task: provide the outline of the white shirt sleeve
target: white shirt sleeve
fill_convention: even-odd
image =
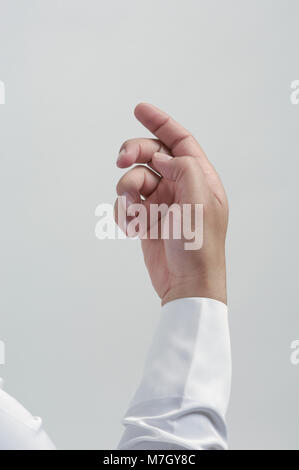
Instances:
[[[134,450],[141,449],[169,450],[180,449],[227,449],[225,417],[230,393],[231,371],[231,357],[227,310],[226,305],[218,301],[204,298],[187,298],[172,301],[163,306],[159,325],[147,358],[143,377],[123,421],[125,430],[118,448]]]
[[[162,315],[146,362],[144,375],[124,419],[126,428],[118,449],[166,449],[223,449],[227,448],[226,437],[225,415],[228,403],[230,390],[231,366],[229,333],[226,305],[214,300],[199,298],[178,299],[162,307]],[[18,402],[2,390],[0,382],[0,450],[55,449],[54,445],[43,429],[41,419],[34,417]]]
[[[21,404],[1,389],[1,378],[0,381],[0,450],[54,450],[55,446],[42,428],[42,422],[41,418],[32,416]]]

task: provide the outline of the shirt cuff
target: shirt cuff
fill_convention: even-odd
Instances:
[[[227,306],[223,303],[212,299],[204,298],[184,298],[171,301],[163,306],[159,324],[145,364],[143,378],[131,403],[131,408],[143,402],[179,397],[189,401],[196,402],[198,406],[212,408],[224,418],[229,399],[231,376],[231,361]]]

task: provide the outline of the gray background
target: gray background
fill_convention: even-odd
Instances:
[[[140,101],[149,101],[168,111],[195,134],[222,176],[230,201],[230,227],[228,239],[228,269],[230,316],[233,352],[233,386],[228,418],[230,448],[299,448],[299,368],[290,364],[290,342],[299,337],[298,292],[299,259],[298,234],[299,107],[290,104],[290,83],[298,78],[299,2],[295,0],[116,1],[74,0],[0,0],[0,79],[6,84],[6,104],[0,107],[0,211],[1,215],[0,274],[0,338],[6,342],[6,366],[0,366],[6,389],[34,413],[42,416],[49,434],[60,448],[114,448],[122,431],[120,421],[139,380],[146,352],[159,316],[159,301],[150,285],[137,241],[100,241],[95,238],[95,207],[102,202],[114,202],[114,185],[122,172],[114,166],[118,149],[124,139],[148,134],[133,118],[133,107]]]

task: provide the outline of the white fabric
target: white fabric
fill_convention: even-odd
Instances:
[[[0,450],[47,450],[45,449],[51,450],[55,449],[55,446],[42,428],[42,421],[39,417],[34,417],[19,403],[17,401],[2,390],[0,390]]]
[[[146,362],[143,378],[123,421],[126,428],[118,449],[227,449],[225,418],[230,392],[231,370],[230,344],[227,313],[227,306],[215,300],[200,298],[177,299],[163,306],[160,322]]]
[[[126,428],[118,448],[134,450],[141,449],[227,449],[225,417],[230,391],[231,366],[229,332],[226,305],[214,300],[201,298],[176,299],[162,307],[161,318],[146,363],[143,377],[123,421]],[[42,428],[40,418],[34,418],[15,400],[0,389],[0,449],[54,449],[55,447]]]

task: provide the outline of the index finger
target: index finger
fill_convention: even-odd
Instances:
[[[188,131],[165,112],[150,104],[146,103],[141,103],[136,106],[134,113],[137,119],[162,142],[169,148],[174,156],[183,156],[188,155],[201,157],[205,156],[200,146],[190,132]]]

